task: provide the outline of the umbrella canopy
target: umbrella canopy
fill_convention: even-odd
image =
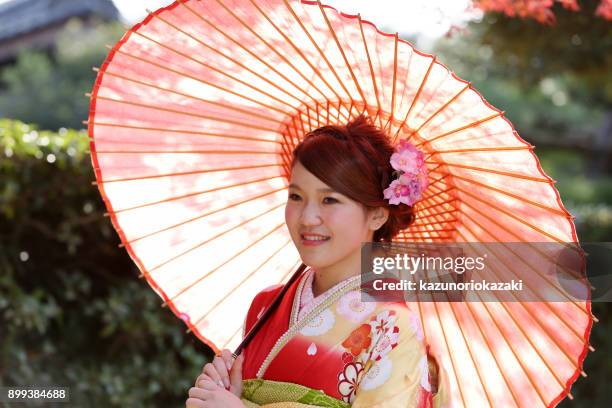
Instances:
[[[317,2],[278,0],[180,0],[153,13],[129,30],[110,52],[99,73],[92,92],[89,131],[96,182],[121,241],[147,281],[169,307],[203,341],[215,349],[236,346],[242,337],[242,325],[251,299],[262,288],[285,281],[301,261],[283,221],[292,150],[307,132],[328,124],[343,124],[360,114],[370,116],[396,143],[405,138],[425,152],[430,184],[415,207],[416,221],[395,239],[400,242],[578,242],[572,218],[562,204],[553,180],[544,174],[531,145],[522,140],[502,112],[490,105],[480,94],[431,55],[420,52],[395,34],[385,34],[359,16],[346,15]],[[569,393],[569,387],[581,372],[592,321],[589,300],[560,302],[423,302],[415,304],[424,324],[427,342],[448,376],[453,406],[553,406]]]

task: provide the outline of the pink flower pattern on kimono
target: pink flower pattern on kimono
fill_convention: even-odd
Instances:
[[[341,395],[343,401],[350,403],[354,400],[360,377],[364,367],[361,362],[357,361],[358,362],[352,362],[345,365],[343,371],[338,374],[338,390]]]

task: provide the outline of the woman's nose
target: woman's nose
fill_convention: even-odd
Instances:
[[[304,206],[301,214],[300,221],[305,226],[317,225],[321,224],[322,221],[319,209],[315,202],[311,204],[308,204]]]

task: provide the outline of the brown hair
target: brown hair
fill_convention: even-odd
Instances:
[[[377,207],[385,207],[389,209],[389,217],[385,224],[374,232],[373,242],[391,242],[398,232],[408,227],[415,219],[413,207],[404,204],[390,205],[383,195],[383,190],[389,186],[393,171],[390,161],[394,148],[387,134],[371,123],[369,119],[362,115],[343,126],[330,125],[321,127],[307,134],[294,150],[292,165],[298,160],[307,170],[333,189],[370,209]]]

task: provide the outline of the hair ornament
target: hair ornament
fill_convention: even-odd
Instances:
[[[398,205],[402,203],[411,206],[421,199],[423,192],[428,187],[428,171],[425,164],[424,153],[418,149],[411,143],[405,140],[401,140],[390,159],[390,163],[394,170],[391,182],[383,192],[384,198],[388,200],[390,205]]]

